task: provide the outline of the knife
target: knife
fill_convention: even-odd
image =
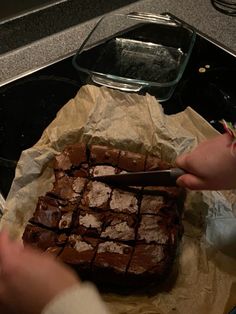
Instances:
[[[137,186],[176,186],[176,180],[181,176],[187,172],[179,168],[170,168],[172,169],[164,170],[149,171],[139,172],[131,172],[119,174],[111,175],[95,176],[93,179],[107,184],[114,185]]]

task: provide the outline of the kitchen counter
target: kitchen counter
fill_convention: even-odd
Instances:
[[[84,1],[72,0],[58,2],[55,5],[4,23],[0,24],[0,40],[1,44],[0,53],[0,86],[17,78],[28,74],[75,53],[90,31],[101,16],[109,12],[128,12],[135,11],[157,13],[169,12],[192,26],[200,33],[209,38],[236,56],[236,18],[225,15],[215,10],[212,6],[209,0],[145,0],[139,1],[125,0],[101,1],[91,0]]]

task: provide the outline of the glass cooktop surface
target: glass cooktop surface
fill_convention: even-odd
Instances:
[[[55,117],[58,111],[70,98],[74,97],[82,84],[78,74],[72,65],[72,56],[45,68],[26,77],[17,80],[0,88],[0,190],[6,198],[14,177],[16,164],[22,151],[30,147],[36,143],[47,126]],[[228,121],[236,122],[236,88],[235,84],[236,70],[236,58],[224,50],[204,38],[197,35],[196,42],[189,62],[183,76],[170,100],[162,103],[162,105],[166,114],[173,114],[181,111],[190,106],[206,119],[211,125],[219,131],[223,132],[222,126],[218,121],[223,118]]]

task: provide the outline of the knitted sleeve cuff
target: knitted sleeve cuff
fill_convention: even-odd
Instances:
[[[65,291],[59,295],[55,298],[48,304],[46,306],[42,312],[42,314],[109,314],[108,310],[103,302],[96,289],[91,283],[83,283],[70,288]]]

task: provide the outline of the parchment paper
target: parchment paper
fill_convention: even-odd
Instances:
[[[174,161],[177,155],[185,151],[191,150],[198,142],[218,134],[208,123],[189,107],[184,111],[175,115],[169,116],[164,115],[162,108],[155,98],[149,95],[142,96],[135,94],[118,92],[104,87],[100,88],[88,85],[81,88],[77,95],[64,106],[58,113],[55,119],[44,132],[40,140],[31,148],[23,152],[17,166],[15,178],[6,202],[6,206],[0,227],[7,226],[13,237],[21,238],[27,221],[33,214],[38,197],[52,188],[53,176],[51,161],[54,155],[60,153],[66,145],[80,141],[88,143],[106,144],[136,152],[150,152],[168,161]],[[151,314],[218,314],[227,313],[236,303],[236,223],[235,214],[236,195],[235,191],[219,192],[188,192],[185,206],[184,223],[185,231],[180,249],[177,268],[178,274],[173,286],[167,290],[154,294],[123,296],[112,294],[104,294],[104,298],[113,314],[136,314],[140,313]]]

